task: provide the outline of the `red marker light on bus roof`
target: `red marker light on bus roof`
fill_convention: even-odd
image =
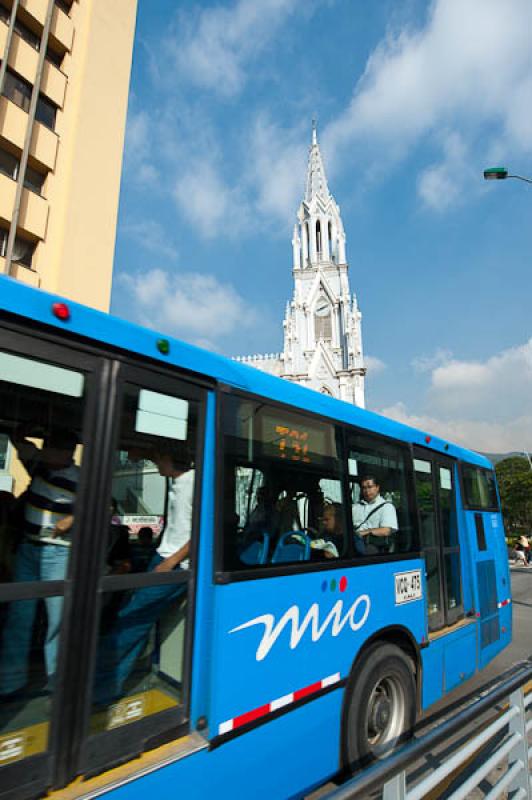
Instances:
[[[431,437],[432,436],[429,435],[425,436],[425,441],[427,444],[430,443],[431,439]]]
[[[52,311],[55,317],[63,321],[68,321],[70,318],[70,311],[68,306],[64,303],[60,302],[57,302],[52,304]]]

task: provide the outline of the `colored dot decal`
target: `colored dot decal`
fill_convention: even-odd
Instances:
[[[343,575],[339,582],[339,587],[341,592],[344,592],[347,587],[347,578],[344,576]]]
[[[337,583],[335,579],[332,579],[330,585],[331,591],[335,592],[336,588]]]
[[[325,580],[324,580],[321,585],[321,588],[323,592],[327,591],[328,585],[327,581]]]

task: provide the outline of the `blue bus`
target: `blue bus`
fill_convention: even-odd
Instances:
[[[494,471],[485,457],[428,434],[161,335],[2,277],[0,296],[0,799],[28,800],[47,794],[60,798],[229,797],[286,798],[301,797],[342,770],[351,770],[382,756],[412,732],[417,716],[480,670],[511,641],[511,598],[504,534]]]

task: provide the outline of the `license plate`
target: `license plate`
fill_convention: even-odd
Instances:
[[[413,570],[411,571],[395,574],[395,604],[401,604],[417,600],[422,598],[422,593],[421,570]]]

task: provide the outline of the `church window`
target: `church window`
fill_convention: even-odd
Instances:
[[[328,225],[328,233],[329,249],[330,257],[332,261],[335,261],[335,254],[333,242],[332,225],[332,224],[329,220]]]
[[[305,238],[306,248],[306,263],[303,265],[307,267],[310,262],[310,244],[309,227],[307,222],[306,222],[303,229],[303,234]]]
[[[321,295],[316,305],[315,312],[315,337],[316,341],[322,340],[325,341],[331,341],[332,337],[332,329],[331,310],[329,302],[327,298]]]
[[[320,258],[322,251],[321,227],[321,224],[319,220],[316,223],[316,244],[317,254]]]

